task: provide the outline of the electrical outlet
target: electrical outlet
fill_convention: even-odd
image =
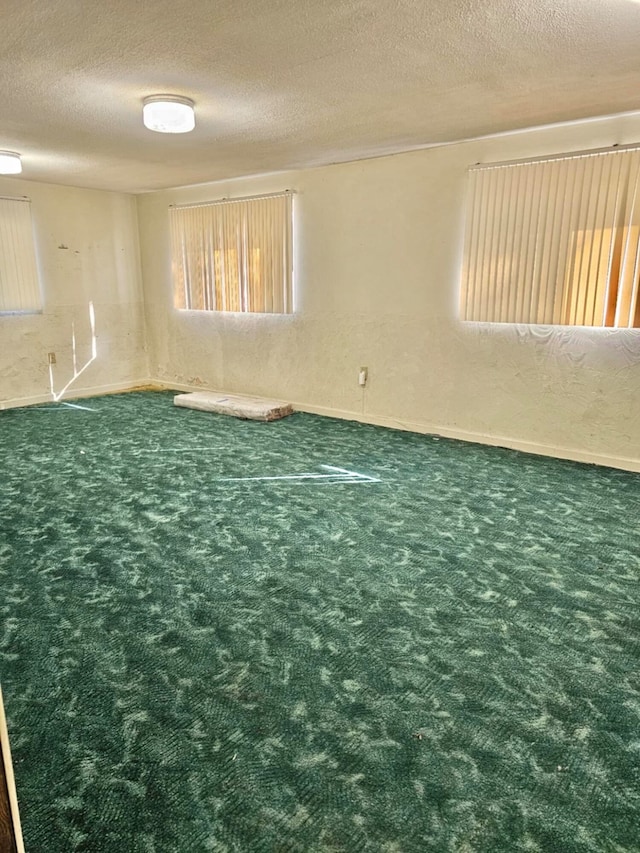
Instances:
[[[359,368],[358,379],[358,384],[362,387],[366,386],[368,379],[368,368],[365,366]]]
[[[49,352],[48,355],[48,364],[51,365],[55,365],[56,363],[56,357],[55,352]]]

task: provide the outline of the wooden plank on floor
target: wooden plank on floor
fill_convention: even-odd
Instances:
[[[20,823],[18,813],[16,792],[12,766],[8,735],[2,698],[2,692],[0,688],[0,853],[24,853]]]

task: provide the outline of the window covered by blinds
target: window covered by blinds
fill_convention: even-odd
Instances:
[[[22,313],[39,312],[42,308],[42,302],[35,253],[30,203],[27,199],[15,198],[0,198],[0,313]]]
[[[170,208],[170,218],[174,303],[177,308],[194,310],[271,313],[292,313],[292,193],[284,192],[273,195]]]
[[[621,327],[640,327],[640,149],[628,148],[577,154],[535,161],[500,164],[471,168],[470,175],[461,298],[461,316],[464,320],[510,323]]]

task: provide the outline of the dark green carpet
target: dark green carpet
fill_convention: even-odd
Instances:
[[[0,663],[28,853],[198,853],[206,851],[492,851],[640,851],[640,476],[300,414],[275,424],[258,424],[172,407],[170,394],[140,393],[77,402],[88,410],[64,405],[0,412],[3,472],[0,484]],[[302,475],[323,474],[316,478],[245,480],[237,478]],[[333,466],[381,480],[377,482],[321,466]]]

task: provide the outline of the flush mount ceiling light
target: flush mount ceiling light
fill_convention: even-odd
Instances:
[[[143,99],[143,120],[145,127],[153,131],[164,133],[184,133],[193,130],[195,125],[194,102],[189,98],[171,95],[152,95]]]
[[[0,174],[8,175],[15,174],[19,174],[22,172],[22,168],[20,155],[14,152],[6,151],[0,151]]]

